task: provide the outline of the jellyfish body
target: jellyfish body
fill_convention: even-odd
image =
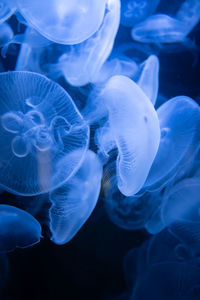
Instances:
[[[50,228],[52,235],[51,239],[54,243],[59,244],[64,244],[68,242],[73,238],[83,225],[89,217],[93,210],[97,202],[100,190],[102,173],[102,166],[96,154],[92,151],[88,151],[82,164],[76,174],[64,185],[50,193],[50,200],[52,204],[49,214],[50,220]]]
[[[157,14],[149,17],[142,22],[137,24],[133,28],[131,34],[133,39],[140,42],[145,43],[169,43],[180,42],[184,41],[188,33],[187,25],[184,22],[164,14]]]
[[[160,187],[164,184],[171,178],[176,175],[179,166],[185,162],[187,162],[190,156],[191,151],[195,152],[198,141],[198,130],[200,118],[200,113],[199,106],[191,98],[184,96],[178,96],[166,102],[157,110],[159,121],[160,121],[161,137],[159,148],[144,186],[144,188],[155,188]]]
[[[121,12],[121,24],[125,26],[130,27],[134,26],[136,23],[140,22],[147,17],[153,13],[156,9],[158,5],[160,0],[155,0],[151,1],[145,0],[122,0],[121,3],[122,1],[121,7],[122,5]]]
[[[177,13],[176,16],[177,19],[183,22],[187,25],[187,34],[189,34],[195,26],[196,26],[200,19],[200,4],[199,0],[185,0],[182,4]]]
[[[88,38],[97,31],[103,19],[105,8],[105,0],[92,0],[90,1],[86,0],[82,1],[78,0],[73,1],[69,0],[58,0],[45,1],[35,0],[34,2],[31,0],[17,0],[16,2],[17,8],[31,27],[35,28],[39,32],[48,39],[54,42],[62,44],[75,44],[80,43]]]
[[[142,63],[140,67],[142,71],[138,81],[136,82],[151,101],[154,106],[155,106],[156,101],[158,93],[159,81],[159,60],[157,56],[153,55],[150,55],[147,60]]]
[[[8,0],[1,0],[0,3],[0,23],[2,23],[6,21],[8,19],[13,15],[16,9],[16,6],[14,2],[12,4],[12,1]]]
[[[156,154],[159,145],[160,135],[159,123],[158,120],[157,115],[152,104],[137,84],[127,77],[123,76],[114,76],[106,84],[100,95],[100,100],[102,101],[102,105],[106,107],[108,111],[108,119],[110,130],[110,136],[114,142],[118,151],[118,155],[116,163],[117,183],[119,189],[125,196],[131,196],[135,194],[140,190],[144,183]]]
[[[32,216],[28,213],[24,211],[13,206],[7,205],[0,205],[0,252],[4,253],[5,252],[9,252],[14,250],[17,248],[25,248],[33,245],[39,242],[41,237],[41,227],[38,221]]]
[[[60,58],[57,67],[61,69],[67,81],[72,85],[77,86],[81,86],[93,81],[96,75],[99,71],[109,55],[112,49],[115,37],[119,26],[120,12],[120,0],[108,0],[106,4],[106,8],[104,18],[102,23],[97,32],[84,42],[77,45],[73,45],[68,47],[65,52]]]
[[[55,188],[64,182],[76,171],[84,156],[87,148],[89,136],[89,129],[74,104],[68,93],[55,83],[43,76],[35,73],[15,71],[0,74],[0,101],[1,105],[0,116],[1,125],[0,126],[0,149],[1,166],[0,185],[17,194],[26,195],[34,195],[47,192]]]

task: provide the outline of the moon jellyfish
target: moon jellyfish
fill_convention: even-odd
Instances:
[[[17,8],[31,27],[35,28],[39,32],[48,39],[54,42],[62,44],[76,44],[82,42],[94,34],[98,29],[102,22],[105,9],[105,0],[73,0],[75,1],[67,0],[52,0],[46,1],[34,0],[36,1],[28,0],[17,0],[16,2]]]
[[[123,76],[113,76],[106,84],[100,95],[101,104],[107,108],[108,112],[108,119],[110,131],[109,137],[118,150],[118,155],[116,163],[117,183],[119,189],[125,196],[131,196],[137,193],[142,187],[146,179],[155,156],[158,149],[160,138],[160,131],[158,118],[153,106],[150,101],[137,84],[127,77]]]
[[[194,300],[199,299],[200,287],[200,270],[198,267],[185,263],[176,263],[166,262],[151,266],[146,273],[141,276],[138,280],[132,295],[131,300],[144,300],[149,299],[170,300],[168,299],[175,300],[179,299],[184,300]]]
[[[200,20],[200,1],[198,0],[185,0],[182,4],[177,13],[176,16],[177,19],[183,22],[187,25],[187,33],[188,35],[197,24]]]
[[[38,221],[32,216],[28,213],[24,211],[13,206],[7,205],[0,205],[0,251],[1,253],[13,251],[17,248],[24,248],[29,247],[39,242],[41,237],[41,227]]]
[[[180,240],[184,242],[194,249],[194,248],[199,249],[200,243],[200,213],[199,215],[200,207],[200,202],[199,198],[200,190],[200,183],[199,178],[188,178],[179,182],[170,189],[166,195],[162,206],[161,213],[162,219],[164,224],[169,227],[170,231],[177,236]]]
[[[153,105],[155,105],[158,93],[159,83],[159,60],[157,56],[153,55],[150,55],[147,60],[142,63],[140,67],[142,69],[141,74],[137,83],[143,91],[151,101]]]
[[[81,86],[93,81],[96,75],[99,71],[109,55],[112,49],[115,37],[119,26],[120,14],[120,0],[107,0],[105,14],[103,21],[97,32],[92,36],[84,42],[77,45],[72,45],[67,48],[65,52],[60,58],[58,64],[53,69],[57,68],[61,70],[65,77],[68,82],[72,85],[77,86]]]
[[[155,11],[160,1],[161,0],[154,0],[150,1],[146,0],[122,0],[121,3],[122,8],[121,9],[121,24],[128,27],[132,27],[133,26],[144,19]]]
[[[59,188],[50,193],[50,199],[52,206],[49,213],[50,215],[50,228],[52,235],[51,239],[54,243],[59,244],[64,244],[68,242],[73,238],[83,225],[89,217],[93,210],[97,202],[100,190],[101,184],[102,170],[102,166],[96,154],[92,151],[88,151],[82,164],[76,174],[65,184]]]
[[[164,14],[157,14],[149,17],[142,22],[135,25],[132,30],[131,34],[133,39],[139,42],[146,43],[169,43],[180,42],[184,41],[188,32],[187,31],[187,26],[184,22]]]
[[[198,131],[200,119],[200,110],[198,104],[194,102],[191,98],[184,96],[180,96],[171,99],[160,106],[157,112],[160,123],[161,137],[159,148],[156,156],[144,185],[144,189],[149,189],[160,187],[164,184],[171,178],[176,175],[176,171],[180,165],[187,161],[187,154],[190,158],[191,151],[195,152],[198,141]]]
[[[135,230],[145,228],[147,223],[148,223],[157,207],[159,207],[161,200],[157,192],[151,193],[146,193],[141,196],[134,195],[136,196],[127,197],[123,196],[119,191],[113,191],[111,195],[107,196],[105,200],[105,208],[108,215],[111,221],[116,225],[121,228],[128,230]]]
[[[35,73],[19,71],[15,71],[0,74],[0,102],[1,106],[0,115],[0,183],[2,187],[17,194],[26,195],[34,195],[47,192],[57,187],[69,179],[78,168],[82,161],[88,146],[89,134],[89,129],[67,92],[57,84],[43,76]]]
[[[14,13],[16,9],[15,4],[15,2],[11,3],[13,2],[9,0],[0,0],[0,23],[3,23],[4,22],[11,17]]]

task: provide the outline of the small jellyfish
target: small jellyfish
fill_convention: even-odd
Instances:
[[[158,149],[160,138],[160,130],[157,115],[151,102],[136,83],[127,77],[123,76],[113,76],[106,84],[99,96],[100,105],[104,106],[108,112],[108,119],[110,131],[110,135],[118,150],[118,155],[116,163],[116,170],[117,184],[120,191],[127,196],[131,196],[137,193],[142,187],[146,179]]]
[[[17,0],[16,2],[17,8],[27,22],[29,26],[34,28],[41,34],[51,41],[62,44],[76,44],[82,42],[94,34],[98,29],[103,19],[105,8],[105,0],[72,0],[51,0],[47,1],[33,0]]]
[[[65,52],[60,58],[58,64],[53,67],[53,72],[55,72],[55,68],[60,69],[69,83],[74,86],[81,86],[94,81],[96,76],[112,50],[116,34],[119,26],[120,14],[120,0],[107,0],[106,4],[106,8],[104,18],[101,25],[96,33],[82,43],[75,45],[68,46]]]
[[[198,0],[185,0],[180,7],[177,13],[176,14],[176,18],[181,21],[185,23],[187,27],[187,34],[189,34],[197,24],[200,20],[200,1]]]
[[[76,234],[87,220],[92,212],[97,202],[100,190],[101,185],[102,171],[102,166],[99,160],[97,155],[92,151],[88,151],[82,164],[76,174],[65,184],[59,188],[51,192],[49,197],[52,204],[49,212],[50,222],[50,228],[52,235],[51,239],[54,243],[59,244],[64,244],[70,241]]]
[[[160,1],[161,0],[154,0],[150,1],[146,0],[122,0],[121,3],[122,8],[121,9],[121,24],[128,27],[133,27],[136,23],[140,22],[144,19],[150,15],[154,13]]]
[[[144,43],[158,43],[156,44],[164,43],[168,43],[181,42],[185,41],[186,36],[188,31],[187,30],[187,26],[184,22],[164,14],[157,14],[149,17],[142,22],[135,25],[132,30],[131,34],[133,39],[136,41]]]
[[[0,205],[0,252],[3,253],[9,252],[14,250],[17,248],[24,248],[29,247],[39,242],[41,237],[41,227],[39,223],[33,216],[26,212],[20,209],[13,206],[7,205]]]
[[[70,178],[79,166],[83,159],[88,146],[89,136],[89,129],[76,107],[68,93],[60,86],[43,76],[35,73],[19,71],[14,71],[0,74],[0,150],[0,183],[2,187],[17,194],[24,195],[34,195],[47,192],[57,187]]]
[[[12,2],[12,0],[0,0],[0,23],[3,23],[4,22],[11,17],[14,13],[16,9],[15,2]]]
[[[130,299],[133,300],[160,299],[158,300],[175,300],[179,299],[184,300],[195,300],[199,299],[200,291],[200,270],[198,267],[191,265],[187,263],[169,262],[165,262],[151,266],[142,276],[138,278],[134,290]]]
[[[157,99],[159,84],[159,60],[157,56],[153,55],[150,56],[149,56],[147,60],[146,60],[140,65],[141,71],[141,73],[137,82],[137,83],[143,91],[151,101],[154,107]]]
[[[194,154],[198,141],[198,130],[200,122],[200,110],[198,104],[194,102],[191,98],[184,96],[180,96],[171,99],[160,106],[157,112],[160,123],[161,137],[159,148],[156,156],[144,185],[144,189],[155,189],[160,187],[175,176],[179,166],[185,162],[190,158],[192,151]]]

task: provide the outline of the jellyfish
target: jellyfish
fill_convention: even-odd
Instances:
[[[177,13],[176,14],[176,18],[181,21],[185,23],[187,27],[187,34],[189,34],[197,24],[200,20],[200,4],[199,0],[185,0],[180,7]]]
[[[200,241],[200,217],[199,213],[200,209],[200,202],[199,198],[200,188],[200,183],[199,178],[187,178],[180,181],[171,188],[166,194],[162,205],[161,212],[161,216],[164,224],[169,227],[169,230],[183,242],[190,246],[193,250],[198,249],[199,251]]]
[[[160,138],[160,130],[157,115],[151,102],[136,83],[127,77],[123,76],[113,76],[106,84],[99,96],[99,101],[101,101],[101,105],[107,109],[108,113],[108,120],[110,133],[108,136],[118,150],[118,154],[116,164],[116,170],[117,184],[120,191],[126,196],[131,196],[137,193],[142,187],[146,179],[158,149]]]
[[[142,22],[135,25],[132,30],[131,32],[132,38],[136,41],[144,43],[167,43],[184,42],[188,33],[187,24],[186,24],[182,21],[164,14],[157,14],[149,17]]]
[[[24,248],[29,247],[39,242],[41,237],[41,227],[39,223],[33,216],[26,212],[20,209],[13,206],[0,204],[0,225],[1,223],[0,230],[0,252],[3,253],[9,252],[14,250],[17,248]]]
[[[121,12],[121,24],[128,27],[132,27],[136,24],[155,12],[156,9],[160,1],[161,0],[155,0],[151,1],[145,0],[122,0],[121,3],[122,1],[121,7],[122,5]]]
[[[15,2],[13,2],[9,0],[0,0],[0,23],[2,23],[9,19],[14,13],[16,9],[16,7]]]
[[[0,73],[0,102],[1,106],[0,115],[0,158],[1,162],[0,167],[0,183],[3,188],[14,193],[26,196],[44,193],[56,188],[70,178],[79,166],[83,159],[88,146],[89,134],[89,128],[83,119],[72,100],[66,91],[57,84],[43,76],[35,73],[20,71]]]
[[[76,45],[72,45],[67,48],[64,53],[60,58],[58,64],[52,67],[54,73],[56,68],[61,70],[64,76],[69,83],[74,86],[81,86],[93,81],[96,75],[100,70],[103,64],[108,57],[113,47],[115,37],[117,33],[119,25],[120,15],[120,0],[107,0],[106,5],[105,15],[102,23],[97,32],[88,39],[81,43]]]
[[[160,205],[161,199],[157,192],[151,193],[146,193],[142,196],[138,195],[126,197],[122,195],[119,191],[114,190],[111,195],[107,195],[106,199],[104,200],[105,206],[106,211],[110,219],[114,224],[123,229],[128,230],[136,230],[146,228],[149,232],[151,231],[149,227],[148,223],[152,218],[153,213]]]
[[[148,59],[143,62],[140,66],[141,70],[141,74],[137,83],[143,91],[151,101],[154,106],[155,106],[156,101],[158,93],[159,81],[159,60],[157,56],[153,55],[152,55],[148,57]]]
[[[147,272],[143,274],[139,277],[137,281],[131,297],[129,298],[132,300],[144,300],[149,299],[170,300],[168,299],[175,300],[179,299],[184,300],[194,300],[199,299],[200,287],[200,270],[197,266],[191,265],[187,263],[169,262],[164,262],[162,263],[156,264],[150,267]]]
[[[67,183],[51,192],[49,197],[52,204],[49,212],[50,222],[50,229],[52,234],[51,239],[54,243],[59,244],[64,244],[68,242],[73,238],[83,225],[89,217],[93,210],[96,205],[100,191],[102,174],[102,165],[99,160],[97,155],[93,152],[89,150],[86,154],[85,158],[82,164],[78,170],[75,174]]]
[[[178,96],[162,104],[157,111],[159,120],[160,121],[161,137],[159,148],[143,188],[149,190],[149,189],[153,190],[162,186],[175,177],[180,167],[190,160],[191,154],[196,152],[198,141],[198,131],[200,119],[200,110],[198,104],[190,98],[185,96]]]
[[[92,0],[90,1],[86,0],[82,1],[78,0],[70,1],[72,0],[54,0],[46,1],[34,0],[36,1],[28,0],[17,0],[16,5],[18,10],[26,20],[29,26],[35,29],[46,38],[56,43],[63,44],[75,44],[80,43],[87,39],[97,31],[101,24],[103,19],[105,8],[105,0]]]

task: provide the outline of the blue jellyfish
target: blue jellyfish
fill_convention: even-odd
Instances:
[[[153,55],[152,55],[148,57],[148,59],[143,62],[140,66],[141,70],[141,74],[137,83],[143,91],[151,101],[154,107],[157,99],[159,83],[159,60],[157,56]]]
[[[118,30],[120,17],[120,0],[107,0],[106,5],[105,15],[102,23],[97,32],[88,39],[82,43],[75,45],[68,46],[64,53],[60,58],[58,62],[55,66],[52,66],[53,72],[55,72],[55,68],[61,71],[68,82],[72,85],[77,86],[81,86],[93,81],[96,75],[100,70],[103,64],[106,60],[110,53],[112,49],[115,37]]]
[[[142,22],[135,25],[132,30],[131,33],[133,39],[140,42],[145,43],[168,43],[181,42],[185,41],[188,32],[187,27],[187,26],[184,22],[177,19],[169,16],[165,14],[157,14],[149,17]]]
[[[101,185],[102,171],[102,166],[99,160],[97,155],[92,151],[88,151],[82,164],[77,172],[68,182],[59,188],[51,192],[49,197],[52,204],[49,212],[50,222],[50,228],[52,235],[51,239],[54,243],[59,244],[64,244],[68,242],[73,238],[83,225],[89,217],[93,210],[97,202],[100,190]]]
[[[157,111],[159,120],[160,121],[161,137],[159,148],[156,156],[144,185],[144,189],[155,189],[160,187],[164,184],[173,179],[181,166],[190,159],[191,154],[196,152],[199,137],[198,136],[198,130],[200,122],[200,110],[198,104],[194,102],[191,98],[184,96],[178,96],[180,97],[175,97],[161,105]]]
[[[108,112],[109,134],[107,134],[109,141],[105,144],[110,145],[114,144],[118,151],[118,155],[116,163],[116,170],[117,184],[120,191],[127,196],[131,196],[137,193],[142,187],[146,179],[158,149],[160,138],[160,130],[157,115],[151,102],[136,83],[127,77],[123,76],[113,76],[106,84],[99,96],[100,106],[103,106]],[[102,147],[101,143],[99,143],[98,147]]]
[[[198,0],[185,0],[180,7],[177,13],[176,14],[176,18],[184,23],[187,27],[187,35],[190,33],[200,20],[200,1]]]
[[[3,23],[4,22],[11,17],[14,13],[16,9],[16,5],[14,1],[10,0],[0,0],[0,23]]]
[[[26,195],[34,195],[44,193],[57,187],[63,183],[72,176],[83,160],[88,145],[89,135],[89,129],[67,92],[57,84],[43,76],[35,73],[19,71],[14,71],[0,74],[0,102],[1,106],[0,115],[0,158],[1,162],[0,167],[0,183],[4,188],[17,194]]]
[[[151,219],[154,212],[160,205],[161,199],[157,192],[151,193],[145,193],[144,195],[140,196],[137,195],[128,197],[123,196],[120,192],[113,189],[110,195],[106,195],[104,202],[106,211],[111,221],[116,225],[121,228],[128,230],[136,230],[148,227],[147,224]]]
[[[9,252],[14,250],[17,248],[24,248],[29,247],[39,242],[41,237],[41,227],[39,223],[33,216],[26,212],[20,209],[13,206],[7,205],[0,205],[0,252],[3,253]]]
[[[52,0],[46,1],[34,0],[36,1],[28,0],[17,0],[16,5],[18,10],[26,20],[29,26],[34,28],[51,41],[62,44],[76,44],[82,42],[94,34],[98,29],[103,19],[105,8],[105,0],[73,0],[75,1],[67,0]]]
[[[150,1],[146,0],[122,0],[121,3],[121,24],[125,26],[130,27],[134,26],[136,23],[140,22],[148,16],[154,13],[160,1],[161,0],[154,0]]]

